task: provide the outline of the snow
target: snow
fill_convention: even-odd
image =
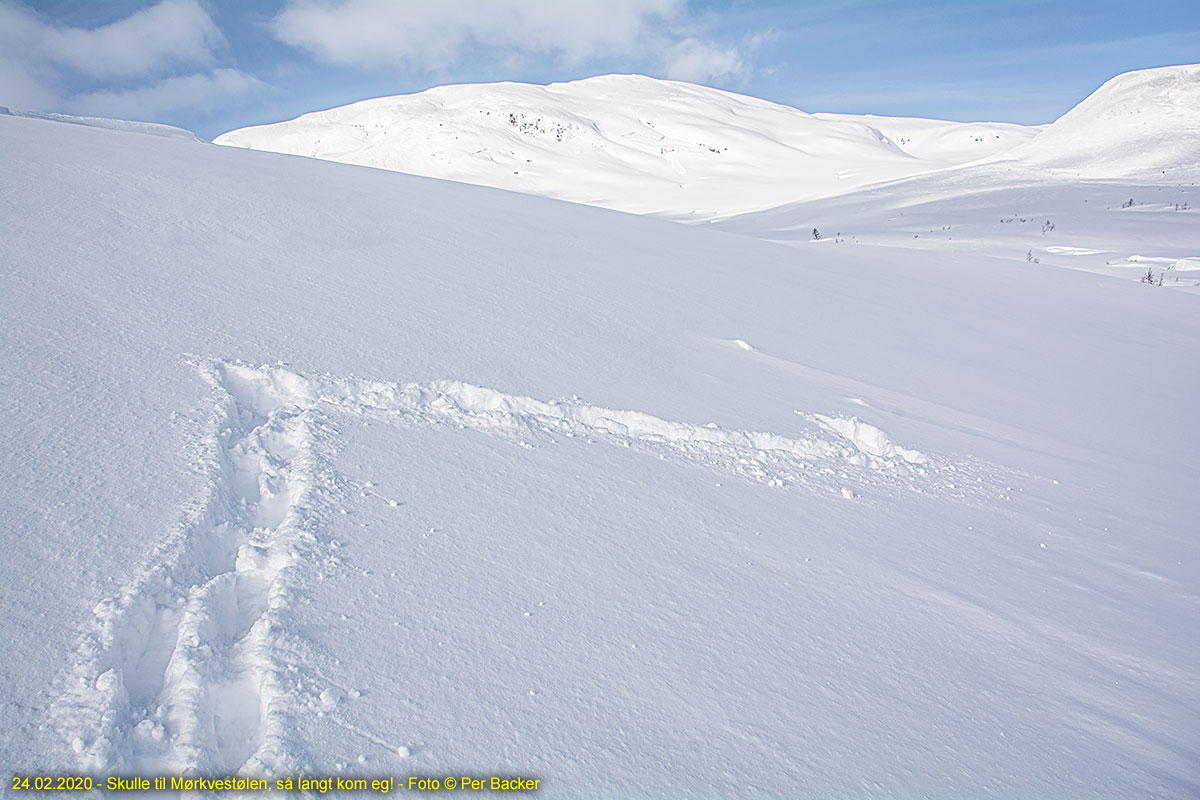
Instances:
[[[1184,275],[1200,255],[1200,201],[1194,189],[1200,173],[1200,64],[1136,71],[1115,77],[1050,126],[1025,126],[805,112],[718,90],[637,76],[606,76],[546,86],[507,83],[440,87],[412,95],[374,99],[280,123],[229,132],[215,142],[445,178],[692,222],[716,223],[725,230],[780,242],[878,244],[923,250],[963,251],[1141,280],[1146,274],[1132,255],[1162,263],[1164,286],[1195,291],[1200,284]],[[1140,212],[1154,215],[1154,221],[1127,218]]]
[[[1163,287],[1195,293],[1200,285],[1190,273],[1200,256],[1200,191],[1194,182],[1080,181],[1058,177],[1041,177],[988,165],[975,165],[869,187],[834,198],[796,203],[711,223],[713,228],[800,247],[858,249],[862,258],[880,258],[875,247],[898,248],[925,256],[985,256],[1012,265],[1034,263],[1045,269],[1066,268],[1135,280],[1146,274],[1147,262],[1153,263],[1156,276],[1163,270]],[[814,227],[823,235],[818,242],[811,237]]]
[[[1079,177],[1096,179],[1167,180],[1193,180],[1200,171],[1200,64],[1133,71],[1116,76],[1033,139],[1000,156],[1051,171],[1064,171]]]
[[[1200,289],[1200,282],[1187,275],[1200,258],[1200,192],[1200,64],[1130,72],[1110,80],[1079,105],[1029,141],[998,154],[931,173],[861,187],[831,198],[806,199],[765,210],[710,222],[720,229],[783,243],[898,247],[923,253],[986,255],[997,259],[1068,268],[1137,280],[1146,275],[1146,263],[1155,264],[1164,286],[1194,292]],[[821,240],[813,240],[814,228],[823,233]]]
[[[1200,434],[1185,420],[1200,387],[1200,321],[1191,292],[1142,285],[1118,273],[1195,261],[1194,186],[1146,177],[1083,180],[984,162],[694,227],[490,188],[61,120],[5,114],[0,120],[6,255],[0,273],[0,521],[6,558],[0,589],[0,758],[15,774],[492,775],[539,777],[543,796],[950,796],[1195,797],[1200,790],[1195,479]]]
[[[39,119],[82,125],[170,138],[181,138],[190,140],[201,141],[194,133],[177,127],[161,124],[95,117],[89,117],[52,113],[20,111],[15,111],[0,105],[0,115]]]
[[[236,130],[217,137],[215,143],[312,157],[508,189],[621,210],[691,220],[705,220],[843,192],[880,180],[912,175],[992,155],[1033,137],[1041,128],[1002,123],[974,123],[810,113],[717,89],[635,75],[610,75],[545,86],[514,83],[444,86],[409,95],[372,99],[279,123]]]
[[[907,153],[920,159],[948,166],[967,163],[998,152],[1002,153],[1037,136],[1046,126],[1023,126],[1006,123],[983,122],[977,123],[959,123],[919,118],[902,118],[866,115],[815,113],[817,119],[867,125],[876,130]]]

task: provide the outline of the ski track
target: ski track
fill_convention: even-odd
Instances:
[[[280,677],[273,654],[289,601],[290,575],[317,547],[310,526],[316,510],[314,483],[333,483],[313,454],[319,427],[311,410],[254,394],[252,383],[237,380],[222,363],[207,363],[201,368],[218,397],[201,467],[210,479],[209,497],[185,513],[185,522],[152,555],[146,568],[117,595],[96,607],[91,628],[77,651],[70,677],[52,713],[87,771],[112,770],[143,774],[199,774],[258,773],[286,766],[287,715]]]
[[[320,520],[331,511],[330,498],[348,484],[335,476],[330,453],[337,434],[331,415],[377,416],[402,425],[430,424],[477,430],[507,438],[527,448],[555,445],[561,439],[601,441],[772,486],[831,493],[865,503],[874,495],[913,491],[980,503],[1003,496],[997,468],[932,456],[896,445],[880,429],[858,419],[800,413],[813,430],[801,438],[669,421],[643,413],[602,408],[578,400],[541,401],[450,380],[406,384],[300,375],[281,366],[256,367],[237,362],[205,361],[197,364],[216,398],[199,465],[209,485],[208,496],[183,513],[183,522],[158,546],[131,582],[97,607],[61,685],[50,714],[86,773],[268,775],[296,768],[302,750],[288,738],[293,716],[312,708],[321,681],[302,679],[303,665],[286,662],[298,636],[289,627],[289,610],[301,571],[328,558],[319,536]],[[354,732],[393,750],[393,745],[357,728]]]

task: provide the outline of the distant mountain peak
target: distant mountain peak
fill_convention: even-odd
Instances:
[[[372,99],[278,123],[234,131],[217,138],[219,144],[295,154],[489,186],[634,212],[702,220],[777,206],[790,201],[838,194],[870,183],[922,173],[989,156],[1032,138],[1038,129],[1019,125],[811,114],[798,109],[709,87],[632,74],[599,76],[547,85],[500,83],[441,86],[414,94]]]
[[[1097,179],[1178,177],[1193,180],[1200,172],[1200,64],[1145,69],[1124,73],[1112,78],[1031,141],[1005,155],[1031,165],[1072,172],[1078,176]]]

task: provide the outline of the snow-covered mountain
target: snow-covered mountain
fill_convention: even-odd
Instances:
[[[1049,127],[805,112],[728,92],[639,76],[606,76],[547,86],[508,83],[438,87],[417,94],[369,100],[284,122],[234,131],[217,138],[217,143],[302,155],[502,188],[622,210],[696,221],[722,218],[854,192],[867,186],[979,162],[999,166],[997,171],[971,171],[969,181],[949,177],[951,183],[1000,186],[1011,184],[1015,171],[1026,181],[1058,176],[1073,179],[1184,183],[1200,180],[1200,65],[1187,65],[1135,71],[1115,77]]]
[[[949,169],[863,187],[835,197],[806,200],[713,222],[718,229],[799,246],[884,246],[914,251],[994,258],[1082,270],[1134,279],[1162,279],[1163,285],[1192,292],[1200,290],[1200,194],[1200,65],[1134,71],[1114,78],[1033,139],[999,155]],[[824,236],[814,240],[814,228]]]
[[[787,202],[838,194],[872,182],[920,173],[991,155],[1031,139],[1041,128],[999,123],[963,123],[917,119],[806,113],[790,107],[716,89],[634,75],[611,75],[545,86],[514,83],[445,86],[410,95],[372,99],[278,123],[237,130],[218,137],[216,143],[307,156],[502,188],[621,210],[689,219],[706,219],[777,206]]]
[[[1124,73],[1113,78],[1034,138],[997,159],[1044,170],[1052,170],[1087,179],[1134,179],[1176,183],[1200,181],[1200,64],[1157,68]]]
[[[1196,798],[1200,784],[1194,737],[1200,723],[1200,577],[1194,491],[1200,428],[1185,421],[1200,392],[1200,317],[1187,294],[993,255],[973,243],[993,209],[935,197],[950,184],[915,183],[956,228],[953,250],[835,242],[793,248],[714,230],[475,186],[51,119],[0,116],[4,258],[0,273],[0,634],[0,761],[15,774],[160,775],[531,776],[544,798],[659,796]],[[1159,217],[1136,210],[1074,219],[1077,242],[1133,237]]]

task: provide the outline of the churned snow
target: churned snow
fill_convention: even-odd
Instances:
[[[987,162],[699,226],[393,172],[208,144],[135,126],[0,114],[6,259],[0,269],[0,510],[6,561],[0,588],[0,758],[14,774],[536,775],[544,797],[1048,796],[1192,798],[1199,792],[1200,661],[1195,482],[1200,433],[1185,421],[1200,389],[1200,321],[1192,294],[1062,267],[1125,259],[1113,269],[1195,274],[1194,186],[1150,177],[1084,179]]]

